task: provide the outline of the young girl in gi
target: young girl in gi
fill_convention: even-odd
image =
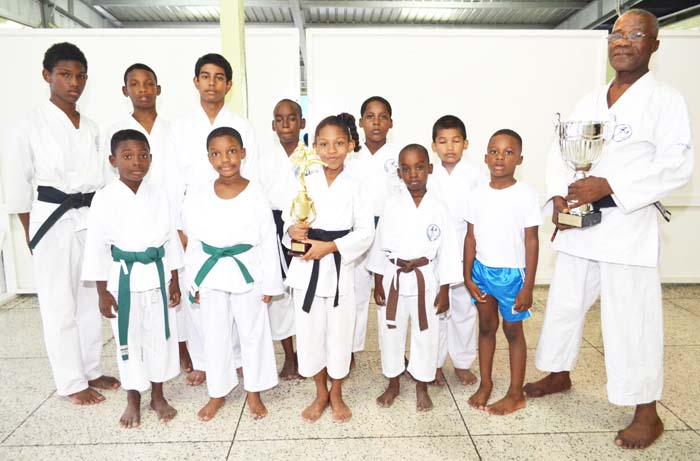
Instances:
[[[371,245],[374,232],[372,210],[367,206],[368,200],[359,182],[344,170],[344,162],[348,153],[357,149],[358,138],[354,118],[344,113],[337,116],[327,117],[317,126],[313,146],[325,164],[323,170],[311,174],[305,179],[308,193],[314,203],[317,217],[313,224],[285,222],[285,245],[290,248],[290,239],[310,244],[309,250],[301,257],[292,260],[285,284],[291,287],[295,310],[299,372],[302,376],[315,378],[316,398],[301,414],[309,423],[318,420],[330,403],[334,421],[345,422],[351,418],[352,412],[342,398],[342,379],[349,373],[356,311],[354,287],[354,263]],[[288,209],[283,218],[290,221],[290,213]],[[327,386],[328,377],[332,378],[330,392]]]

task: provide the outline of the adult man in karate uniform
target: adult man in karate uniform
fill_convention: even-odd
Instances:
[[[602,331],[605,351],[608,399],[615,405],[636,405],[635,417],[628,427],[618,432],[614,444],[627,448],[646,448],[663,433],[663,424],[656,412],[656,401],[661,400],[663,384],[663,324],[661,290],[658,271],[659,234],[656,202],[688,182],[693,166],[690,123],[684,99],[677,91],[657,81],[648,68],[650,57],[659,47],[657,18],[644,10],[629,10],[617,20],[608,39],[609,60],[617,75],[609,85],[592,92],[581,101],[568,119],[577,120],[616,120],[612,139],[604,150],[600,162],[590,170],[590,177],[567,186],[567,179],[571,177],[556,148],[550,152],[547,173],[547,193],[553,204],[553,220],[559,232],[553,244],[558,254],[536,358],[537,369],[552,372],[539,381],[524,386],[529,397],[539,397],[571,388],[570,371],[576,363],[586,312],[600,294]],[[568,211],[569,203],[584,204],[605,201],[600,225],[584,229],[572,229],[558,223],[557,212]]]

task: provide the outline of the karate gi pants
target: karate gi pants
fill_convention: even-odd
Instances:
[[[439,320],[433,302],[435,298],[435,292],[428,289],[425,293],[428,328],[420,332],[418,318],[418,296],[407,296],[399,294],[398,299],[396,319],[396,328],[389,329],[386,320],[386,306],[381,306],[378,312],[379,338],[381,352],[382,372],[386,377],[391,378],[398,376],[406,370],[405,363],[405,345],[409,319],[411,320],[410,354],[408,366],[409,373],[417,380],[423,382],[431,382],[435,378],[438,355],[439,337]]]
[[[350,363],[353,344],[353,329],[356,313],[356,306],[353,293],[346,295],[340,295],[338,306],[334,307],[334,297],[325,297],[315,296],[309,312],[304,312],[302,308],[306,290],[293,289],[293,298],[295,313],[297,352],[299,368],[299,373],[305,377],[312,377],[319,373],[323,368],[327,368],[328,375],[333,379],[343,379],[349,372]]]
[[[58,395],[67,396],[88,388],[88,381],[100,377],[102,373],[100,364],[103,342],[103,331],[95,283],[81,281],[81,271],[85,244],[86,230],[76,231],[74,221],[69,219],[56,222],[33,251],[34,274],[43,326],[45,344]],[[33,235],[40,223],[32,224],[29,234]]]
[[[437,368],[443,367],[449,354],[453,367],[460,369],[469,369],[476,357],[476,352],[478,313],[464,284],[451,285],[449,291],[450,297],[450,310],[439,318],[439,347]]]
[[[368,252],[360,258],[355,268],[355,290],[356,312],[355,324],[354,329],[353,352],[359,352],[364,350],[366,335],[373,274],[367,270],[366,266],[369,253]]]
[[[238,383],[234,358],[233,330],[237,328],[237,336],[240,340],[241,359],[245,375],[243,388],[248,392],[260,392],[276,386],[278,382],[277,372],[267,308],[266,304],[261,301],[262,295],[258,288],[245,293],[234,293],[203,288],[200,291],[200,312],[204,350],[204,370],[207,376],[206,382],[210,397],[215,398],[226,397]]]
[[[110,320],[115,340],[117,353],[117,362],[122,388],[142,392],[149,390],[152,383],[162,383],[170,380],[178,376],[180,371],[179,357],[177,316],[174,308],[168,308],[168,318],[170,330],[170,337],[166,340],[162,296],[159,288],[140,292],[132,292],[129,320],[128,341],[129,357],[126,361],[122,359],[119,347],[118,311],[116,318]],[[114,291],[112,294],[116,301],[118,294]]]
[[[189,297],[187,291],[187,279],[184,268],[179,268],[178,273],[179,284],[181,291],[181,302],[174,308],[175,310],[178,333],[177,337],[179,342],[185,342],[188,340],[187,323],[188,316],[187,315],[187,311],[189,303]]]
[[[586,313],[600,294],[601,302],[601,319],[607,379],[607,393],[610,402],[617,405],[636,405],[661,400],[663,385],[663,318],[660,280],[656,267],[631,266],[594,261],[559,252],[549,292],[547,306],[536,355],[536,368],[550,372],[570,371],[574,368],[579,352]]]
[[[272,339],[276,341],[285,339],[295,335],[295,319],[294,306],[289,288],[285,288],[285,292],[279,296],[274,296],[269,305],[269,315]]]

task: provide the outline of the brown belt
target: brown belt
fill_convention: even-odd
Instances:
[[[395,276],[392,280],[387,301],[386,316],[387,325],[390,330],[396,328],[396,318],[398,299],[399,285],[399,281],[401,273],[415,272],[418,286],[418,307],[419,327],[421,332],[428,328],[427,312],[425,302],[425,280],[423,274],[419,268],[427,265],[431,262],[425,257],[408,260],[396,259],[392,262],[399,267],[396,272]]]

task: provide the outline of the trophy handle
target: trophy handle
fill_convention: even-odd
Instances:
[[[316,219],[317,215],[315,208],[315,206],[313,202],[311,202],[310,207],[311,215],[307,221],[310,226]]]

